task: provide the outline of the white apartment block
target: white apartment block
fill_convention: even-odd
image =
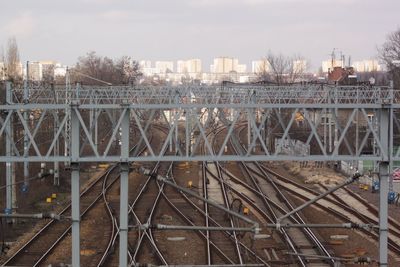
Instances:
[[[139,66],[142,68],[151,68],[151,61],[149,60],[142,60],[140,61],[139,62]]]
[[[244,64],[239,64],[239,60],[237,58],[225,57],[214,58],[213,64],[210,67],[210,71],[213,73],[223,73],[236,72],[243,73],[241,72],[246,72],[247,66]]]
[[[379,64],[377,60],[375,60],[371,59],[373,60],[369,60],[355,61],[352,65],[352,66],[356,72],[367,72],[376,71],[380,71],[382,70],[382,66]]]
[[[261,59],[263,60],[258,60],[252,61],[252,73],[260,73],[269,72],[270,70],[270,66],[269,62],[265,59]]]
[[[160,73],[174,72],[174,62],[172,61],[156,61],[155,63],[155,67],[159,74]]]
[[[55,66],[54,71],[54,77],[65,77],[67,72],[68,67],[67,66],[63,66],[59,63],[58,62]]]
[[[197,74],[202,72],[201,60],[199,59],[190,59],[188,60],[178,60],[177,63],[177,73],[190,73]]]
[[[307,69],[307,61],[305,60],[297,60],[293,61],[293,72],[296,73],[304,73]]]
[[[39,62],[28,62],[27,67],[28,67],[27,71],[28,79],[31,80],[38,81],[42,80],[43,76],[43,65]]]

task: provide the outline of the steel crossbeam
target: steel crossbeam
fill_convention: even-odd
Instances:
[[[39,119],[35,121],[26,122],[20,110],[20,104],[4,105],[0,107],[0,111],[8,114],[0,120],[0,138],[8,139],[16,152],[11,155],[0,155],[0,162],[14,162],[37,161],[47,162],[70,161],[70,155],[66,155],[55,148],[58,141],[65,140],[67,134],[63,134],[71,131],[68,127],[69,114],[74,112],[80,128],[81,142],[77,162],[113,162],[117,160],[116,155],[110,152],[110,148],[117,138],[118,129],[122,127],[122,119],[126,111],[131,114],[130,128],[137,127],[140,140],[145,144],[149,152],[147,156],[128,157],[130,161],[186,161],[209,160],[221,161],[284,160],[320,160],[324,161],[347,160],[380,160],[386,156],[387,150],[383,149],[380,139],[379,129],[369,118],[369,114],[375,114],[382,105],[371,108],[367,105],[335,107],[337,113],[330,122],[336,127],[337,140],[326,140],[325,134],[321,129],[321,117],[327,109],[331,115],[333,107],[308,106],[299,108],[296,104],[291,107],[278,107],[265,105],[243,104],[210,104],[202,107],[197,105],[183,104],[164,104],[126,105],[121,104],[79,105],[78,103],[73,106],[61,104],[29,104],[23,107],[33,111]],[[245,122],[249,122],[248,126],[251,130],[250,141],[247,145],[249,149],[247,155],[236,155],[232,152],[222,151],[224,147],[215,155],[207,138],[210,131],[218,125],[218,114],[226,113],[230,110],[227,116],[234,117],[230,122],[230,130],[220,133],[224,138],[223,144],[227,143],[232,134],[233,130]],[[149,128],[151,123],[167,126],[169,131],[168,138],[161,141],[165,147],[170,139],[175,139],[179,153],[174,156],[165,156],[155,151],[155,147],[149,141],[145,129]],[[114,112],[114,116],[109,117],[115,122],[102,126],[102,130],[112,133],[104,139],[108,146],[102,148],[93,141],[93,126],[85,118],[94,111],[99,114],[104,110],[106,114]],[[286,154],[282,152],[285,140],[289,140],[301,130],[303,142],[308,145],[313,144],[313,149],[309,155],[299,154]],[[53,138],[46,144],[38,144],[38,130],[43,124],[44,113],[59,115],[54,117],[59,120],[51,125],[55,125]],[[256,113],[274,114],[275,126],[275,137],[279,138],[275,143],[275,147],[269,147],[264,137],[266,115],[256,117]],[[24,132],[28,142],[24,152],[18,140],[11,140],[5,127],[9,122],[12,115],[14,125],[18,124]],[[206,146],[206,154],[201,154],[195,149],[202,141]],[[359,125],[359,130],[355,131],[354,119],[356,112],[363,123]],[[361,140],[357,150],[350,145],[350,140]],[[173,117],[161,116],[148,116],[157,113],[174,113]],[[180,141],[176,139],[178,131],[185,136]],[[400,158],[398,151],[394,151],[394,160]],[[204,118],[214,116],[217,120],[208,120]],[[217,116],[213,115],[214,110],[219,110]],[[371,151],[371,143],[375,146],[375,150]],[[83,153],[85,147],[90,148]],[[97,115],[96,121],[100,120]]]
[[[200,103],[204,104],[209,103],[216,103],[216,101],[223,101],[226,103],[249,103],[253,101],[257,104],[267,103],[272,104],[324,104],[328,103],[339,104],[381,104],[383,99],[392,99],[394,104],[400,104],[400,91],[395,91],[388,87],[352,86],[335,86],[309,84],[305,85],[271,86],[240,86],[236,85],[228,86],[179,86],[129,87],[118,86],[110,87],[90,87],[80,86],[74,90],[70,90],[70,88],[57,86],[51,90],[48,88],[29,88],[30,101],[49,104],[60,103],[66,103],[65,99],[72,100],[78,100],[82,104],[95,100],[106,103],[121,103],[126,100],[132,103],[148,103],[153,102],[160,104],[169,98],[174,99],[177,95],[182,98],[182,102]],[[23,95],[24,88],[16,88],[14,91],[14,98],[16,103],[23,103],[23,98],[18,95]]]

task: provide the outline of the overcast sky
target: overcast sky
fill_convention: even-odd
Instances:
[[[289,55],[300,54],[310,61],[312,69],[318,69],[321,61],[328,58],[334,47],[346,55],[351,55],[353,61],[375,57],[377,53],[376,47],[384,42],[386,35],[400,26],[400,0],[220,0],[70,0],[66,1],[46,0],[2,0],[0,15],[0,44],[5,47],[9,37],[16,36],[22,60],[57,60],[67,64],[74,64],[79,56],[93,50],[99,54],[114,57],[129,55],[136,59],[163,60],[172,60],[194,58],[202,58],[204,70],[208,70],[213,57],[220,56],[238,57],[241,62],[249,64],[251,60],[264,56],[269,50]]]

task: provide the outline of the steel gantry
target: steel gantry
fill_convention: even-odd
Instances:
[[[394,160],[400,160],[400,149],[393,150],[394,145],[398,143],[393,133],[400,130],[400,125],[397,121],[397,111],[400,107],[400,94],[391,87],[349,86],[333,86],[312,84],[280,86],[265,86],[235,85],[213,86],[103,87],[71,86],[30,87],[26,85],[20,88],[7,84],[7,102],[0,106],[0,139],[5,147],[0,155],[0,162],[6,162],[7,208],[13,209],[12,201],[13,175],[12,164],[20,162],[54,162],[58,177],[58,163],[66,163],[71,169],[72,223],[72,266],[79,266],[79,227],[80,223],[79,202],[79,164],[86,162],[121,162],[120,266],[126,266],[127,260],[128,176],[129,164],[133,162],[172,161],[339,161],[371,160],[379,163],[380,187],[380,266],[387,266],[388,256],[387,244],[388,232],[387,220],[388,212],[387,199],[390,164]],[[157,151],[149,139],[148,132],[153,124],[165,125],[168,129],[166,140],[160,140],[163,152],[170,145],[176,151],[166,155]],[[225,148],[230,138],[238,140],[236,127],[247,126],[246,153],[237,154]],[[215,152],[206,134],[215,130],[218,125],[227,125],[227,131],[222,131],[223,139],[220,149]],[[39,143],[39,130],[46,120],[52,132],[49,142]],[[14,137],[13,125],[17,124],[24,138],[22,143]],[[144,144],[148,153],[139,154],[134,147],[135,143]],[[135,142],[130,141],[130,133],[134,126],[138,131]],[[108,134],[101,139],[103,145],[99,145],[99,129]],[[205,147],[205,153],[198,149],[202,142]],[[112,149],[117,144],[118,149]]]

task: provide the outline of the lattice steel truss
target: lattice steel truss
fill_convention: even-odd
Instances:
[[[393,152],[393,144],[399,141],[393,138],[400,129],[400,124],[397,120],[397,112],[400,106],[400,93],[389,87],[307,85],[273,86],[248,86],[226,85],[222,86],[106,87],[87,87],[78,85],[72,88],[65,87],[34,87],[14,88],[8,83],[7,88],[8,95],[7,103],[0,106],[0,140],[6,140],[4,153],[0,155],[0,162],[5,162],[9,165],[14,162],[64,162],[71,163],[73,187],[73,206],[79,205],[79,201],[76,197],[79,192],[79,169],[77,164],[81,162],[120,162],[124,165],[130,162],[153,161],[252,161],[307,160],[327,161],[350,160],[371,160],[380,162],[381,188],[381,245],[380,266],[387,264],[387,184],[390,161],[400,160],[400,148]],[[239,128],[247,128],[247,142],[243,143],[248,153],[237,155],[224,148],[232,137],[237,139]],[[148,133],[154,123],[168,128],[167,138],[163,140],[160,152],[151,144]],[[53,140],[45,144],[38,145],[38,131],[47,117],[53,118]],[[79,227],[79,210],[73,210],[74,257],[73,262],[79,265]],[[223,138],[219,150],[215,153],[207,136],[223,124],[228,129],[221,132]],[[133,128],[137,129],[136,141],[146,146],[147,156],[129,152],[135,144],[128,138]],[[12,126],[16,124],[20,125],[25,137],[25,148],[21,153],[21,143],[14,139]],[[305,153],[290,148],[294,143],[289,140],[302,139],[302,145],[311,148]],[[99,127],[111,133],[101,141],[107,145],[99,146],[98,133]],[[177,153],[163,155],[169,144]],[[121,147],[113,152],[111,148],[116,141]],[[198,149],[202,142],[205,146],[205,153]],[[125,169],[122,181],[127,184]],[[59,142],[64,144],[64,152],[59,147]],[[121,239],[126,240],[126,228]],[[30,121],[25,114],[30,114]],[[108,120],[105,124],[104,117]]]
[[[146,145],[149,152],[147,156],[129,157],[128,161],[183,161],[214,160],[218,161],[287,160],[359,160],[368,159],[377,161],[388,156],[382,146],[380,138],[378,113],[382,110],[392,110],[398,108],[396,93],[388,88],[382,87],[334,87],[318,85],[304,85],[306,86],[268,87],[225,86],[221,87],[151,87],[147,88],[113,87],[108,88],[100,87],[78,87],[74,90],[66,90],[65,88],[39,89],[34,88],[29,90],[29,103],[20,102],[22,90],[13,90],[13,102],[0,106],[3,116],[0,122],[0,137],[7,138],[6,125],[13,116],[13,123],[20,123],[27,136],[29,161],[48,162],[70,161],[89,162],[119,161],[120,156],[111,154],[109,149],[113,141],[117,140],[122,118],[126,113],[130,114],[131,129],[134,124],[140,131],[140,138]],[[229,130],[225,134],[224,145],[234,133],[233,128],[244,122],[248,122],[251,133],[246,155],[228,154],[222,146],[220,151],[214,154],[208,141],[207,133],[221,122],[229,123]],[[174,141],[178,152],[177,156],[165,156],[155,152],[144,129],[148,129],[155,122],[169,127],[168,139],[164,141],[164,146]],[[54,150],[57,140],[65,140],[69,144],[70,122],[69,114],[76,114],[81,137],[80,152],[87,146],[92,150],[85,154],[80,153],[76,159],[71,159],[71,153],[64,154]],[[317,147],[308,155],[293,154],[289,155],[282,153],[283,140],[293,138],[300,123],[306,145],[313,141]],[[36,141],[37,130],[47,115],[58,117],[58,130],[54,136],[53,142],[39,148]],[[100,113],[106,113],[111,123],[101,127],[108,127],[112,134],[108,141],[109,145],[103,151],[98,147],[96,137]],[[265,137],[266,127],[270,120],[276,120],[276,130],[279,141],[272,146],[266,143]],[[12,162],[25,161],[15,148],[15,154],[10,156],[0,155],[0,161]],[[22,114],[28,110],[40,119],[28,123]],[[196,149],[200,142],[204,142],[207,148],[205,156]],[[186,135],[180,140],[173,140],[177,130]],[[400,160],[400,149],[394,152],[393,160]],[[370,143],[375,145],[374,152],[367,148]],[[10,139],[12,147],[17,148],[15,141]],[[89,113],[90,121],[83,119]],[[360,125],[354,125],[358,119]],[[354,139],[359,142],[354,146]],[[395,126],[400,127],[396,120]]]

